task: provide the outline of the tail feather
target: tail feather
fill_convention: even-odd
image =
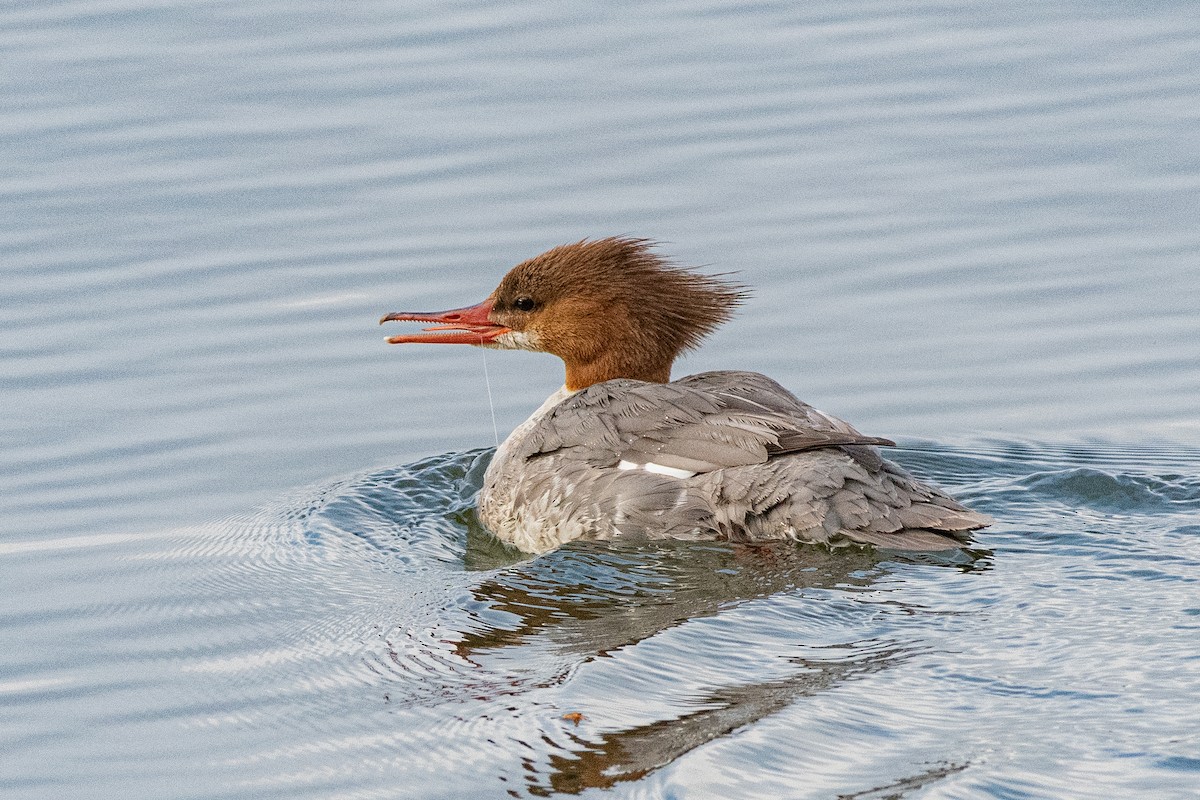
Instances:
[[[874,545],[881,548],[914,551],[939,551],[963,548],[967,542],[946,532],[917,528],[912,528],[890,533],[881,533],[863,530],[844,530],[839,533],[846,539],[854,543]]]

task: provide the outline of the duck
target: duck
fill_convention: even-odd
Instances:
[[[498,539],[528,554],[542,554],[571,541],[721,540],[734,543],[799,542],[836,548],[851,546],[906,550],[942,550],[965,547],[972,532],[994,522],[882,456],[879,448],[896,446],[890,439],[862,434],[848,423],[804,403],[776,381],[755,371],[708,371],[671,381],[672,364],[680,354],[695,348],[747,300],[749,290],[722,275],[708,275],[662,256],[653,240],[622,236],[583,240],[553,248],[511,268],[487,298],[476,305],[437,312],[391,312],[379,322],[427,322],[423,332],[390,336],[389,344],[458,344],[549,353],[563,360],[565,383],[499,445],[487,468],[477,500],[478,518]]]

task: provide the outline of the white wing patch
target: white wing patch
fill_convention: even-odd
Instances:
[[[638,464],[621,459],[617,466],[620,470],[631,470],[640,469],[649,472],[682,479],[691,477],[697,474],[696,472],[652,463]]]

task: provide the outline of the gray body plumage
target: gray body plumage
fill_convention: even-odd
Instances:
[[[752,372],[724,371],[693,375],[668,384],[619,379],[600,382],[573,394],[561,389],[502,444],[488,469],[478,503],[482,520],[498,537],[528,552],[543,552],[575,539],[647,538],[712,539],[747,542],[789,540],[845,545],[865,544],[908,549],[941,549],[961,545],[967,532],[990,524],[989,517],[968,509],[880,456],[877,446],[892,442],[863,435],[846,423],[810,407],[768,377]]]

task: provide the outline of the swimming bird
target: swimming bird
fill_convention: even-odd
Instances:
[[[559,246],[513,267],[483,303],[442,312],[393,312],[380,320],[434,323],[422,333],[392,336],[389,343],[445,343],[552,353],[565,363],[565,383],[499,446],[485,474],[478,501],[479,518],[498,538],[528,553],[543,553],[571,540],[672,539],[759,542],[775,540],[927,550],[961,547],[970,532],[993,522],[884,458],[877,449],[895,442],[859,433],[852,425],[803,403],[773,379],[750,371],[711,371],[670,381],[672,362],[727,320],[748,295],[743,286],[678,265],[659,254],[650,240],[612,236]]]

